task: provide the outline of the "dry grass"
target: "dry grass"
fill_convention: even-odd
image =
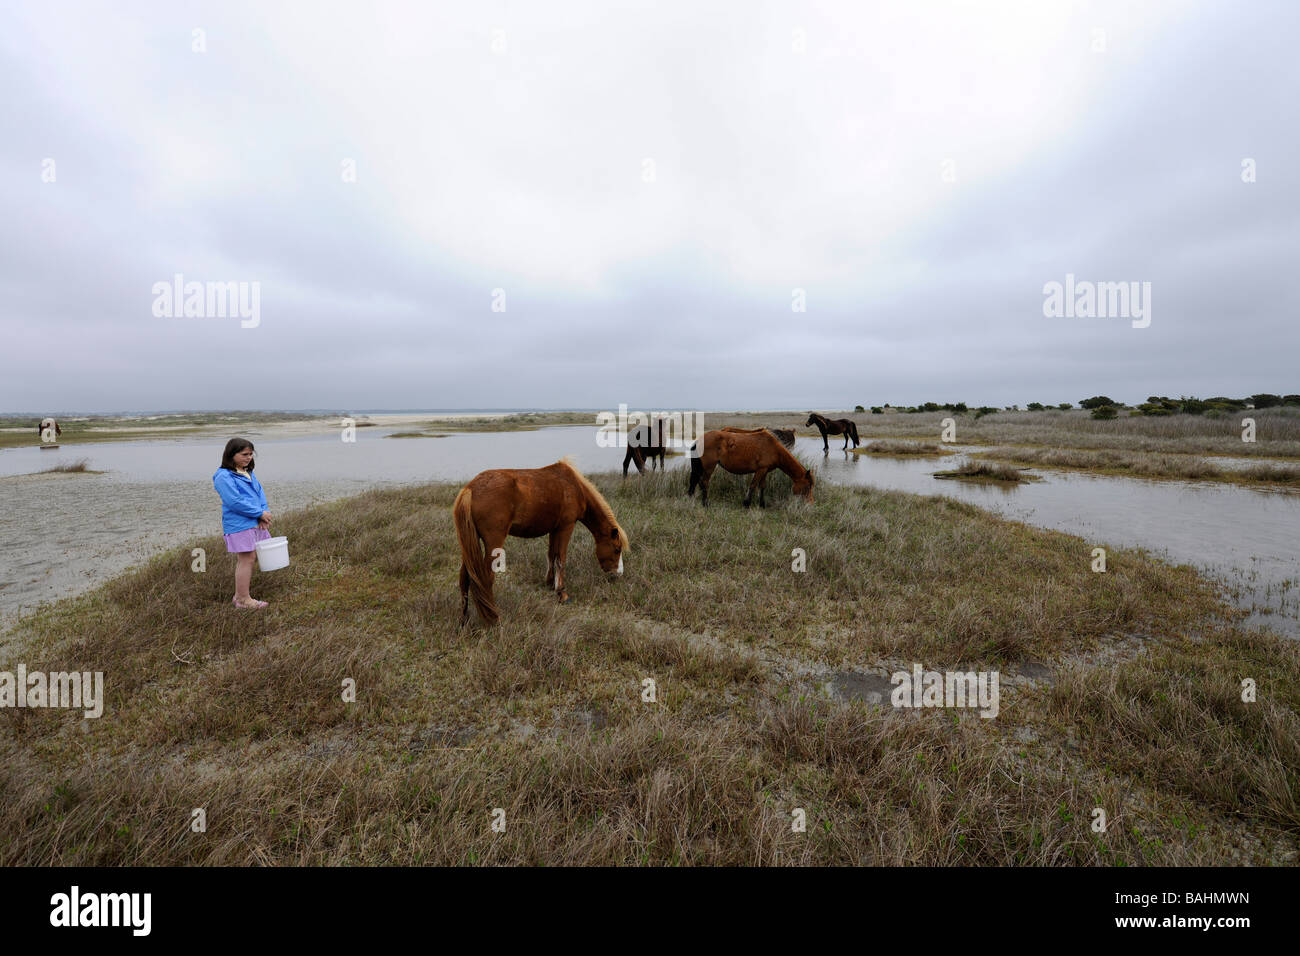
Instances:
[[[936,444],[928,443],[882,440],[869,443],[853,450],[857,454],[874,454],[890,456],[909,457],[921,456],[932,457],[948,456],[955,453]]]
[[[1261,463],[1242,468],[1227,468],[1198,457],[1108,450],[1091,451],[1076,449],[1018,448],[998,447],[981,453],[977,457],[1022,464],[1139,477],[1216,481],[1248,485],[1287,486],[1300,488],[1300,466]]]
[[[61,429],[60,442],[79,445],[98,442],[169,438],[211,434],[217,428],[290,421],[304,421],[325,417],[311,414],[287,412],[228,412],[184,412],[142,416],[93,415],[68,418],[57,415]],[[0,448],[23,447],[40,443],[37,426],[43,414],[26,416],[0,415]]]
[[[61,473],[87,473],[98,474],[103,472],[94,471],[88,468],[89,460],[85,458],[72,461],[61,463],[55,466],[41,470],[38,474]]]
[[[420,427],[427,429],[435,429],[441,432],[500,432],[536,430],[541,428],[565,425],[586,425],[595,427],[596,412],[553,411],[549,412],[527,412],[498,416],[433,418],[419,423]]]
[[[268,610],[236,613],[218,538],[191,543],[104,587],[23,622],[4,668],[104,670],[106,714],[96,722],[59,710],[0,710],[0,864],[28,864],[1144,864],[1288,862],[1296,851],[1296,645],[1232,631],[1214,592],[1189,569],[1168,567],[1139,552],[1111,550],[1106,575],[1089,572],[1091,542],[1000,520],[961,502],[861,489],[819,487],[816,506],[789,498],[789,482],[774,479],[767,511],[740,509],[743,481],[719,475],[707,513],[686,498],[682,474],[595,478],[633,540],[624,581],[605,583],[585,529],[577,529],[569,557],[570,606],[558,606],[544,586],[545,542],[510,539],[498,592],[503,624],[460,631],[450,484],[380,492],[280,517],[295,564],[253,581]],[[1061,673],[1056,688],[1005,683],[999,718],[984,721],[970,712],[897,710],[823,695],[826,674],[908,666],[1012,670],[1033,659]],[[1141,633],[1152,650],[1123,665],[1091,667],[1116,634]],[[1259,675],[1261,707],[1233,706],[1229,691],[1241,674]],[[1102,836],[1089,828],[1094,805],[1121,823]],[[192,544],[214,556],[206,574],[190,571]],[[1232,771],[1223,785],[1194,772],[1196,762]],[[206,809],[207,833],[190,832],[191,810]],[[807,572],[791,571],[791,549],[806,550]],[[341,681],[356,680],[357,703],[341,701]],[[793,808],[807,811],[807,833],[791,830]],[[491,831],[491,808],[505,810],[505,832]],[[642,702],[644,679],[656,681],[657,703]]]
[[[1016,483],[1025,481],[1036,480],[1033,476],[1024,474],[1020,469],[1000,463],[967,461],[955,469],[935,473],[933,477],[941,479],[957,479],[1008,482]]]
[[[1129,416],[1124,412],[1115,420],[1093,420],[1086,410],[1026,412],[1001,412],[977,418],[973,413],[954,414],[948,412],[853,415],[863,438],[901,438],[940,439],[943,419],[952,417],[956,424],[956,439],[959,444],[1047,446],[1061,448],[1102,449],[1163,454],[1191,454],[1281,458],[1300,458],[1300,407],[1283,407],[1248,411],[1220,416],[1176,415],[1164,417]],[[1256,422],[1255,442],[1243,442],[1242,419],[1251,418]]]

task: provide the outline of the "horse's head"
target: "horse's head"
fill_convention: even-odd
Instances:
[[[628,540],[626,535],[619,526],[613,525],[608,532],[595,535],[596,549],[596,556],[601,569],[608,575],[612,577],[622,576],[623,571],[623,563],[622,554],[628,545]]]
[[[814,475],[812,470],[806,470],[803,476],[792,483],[792,492],[797,495],[802,496],[810,505],[813,501],[813,495]]]
[[[810,427],[815,425],[816,421],[816,415],[811,412],[805,424],[805,427]]]

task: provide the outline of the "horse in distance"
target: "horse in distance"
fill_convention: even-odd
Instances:
[[[824,452],[829,452],[829,447],[827,438],[828,434],[837,436],[843,434],[846,439],[842,450],[847,450],[850,438],[855,448],[860,444],[856,425],[851,419],[830,419],[815,412],[811,412],[805,426],[814,426],[819,429],[824,445]]]

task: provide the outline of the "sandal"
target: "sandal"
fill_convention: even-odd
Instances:
[[[250,606],[239,605],[237,599],[238,598],[232,598],[232,602],[237,609],[242,609],[246,610],[251,609],[260,609],[268,606],[268,602],[258,600],[254,599],[255,603]]]

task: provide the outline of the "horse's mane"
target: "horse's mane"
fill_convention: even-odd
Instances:
[[[776,436],[768,432],[768,437],[778,451],[778,457],[786,463],[806,475],[811,474],[811,470],[805,467],[785,446]]]
[[[570,456],[564,456],[560,462],[570,470],[586,493],[590,505],[596,508],[609,523],[619,531],[620,537],[620,547],[625,550],[629,547],[628,537],[615,517],[609,504],[597,488],[578,469],[574,464]]]

